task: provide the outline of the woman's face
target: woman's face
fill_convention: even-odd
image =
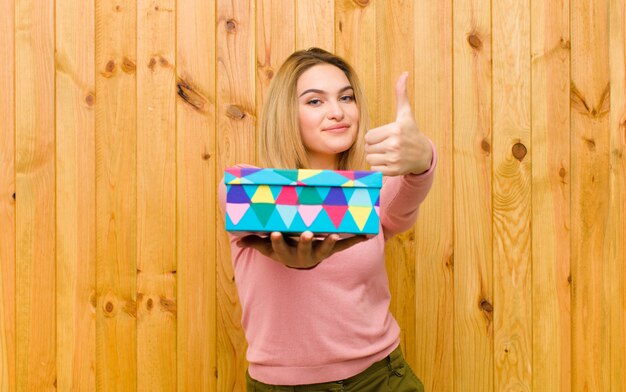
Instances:
[[[297,81],[298,113],[300,132],[304,145],[308,153],[311,167],[317,169],[335,169],[338,154],[349,149],[355,141],[359,124],[359,110],[356,104],[353,89],[348,79],[342,70],[333,65],[327,64],[318,64],[305,71]]]

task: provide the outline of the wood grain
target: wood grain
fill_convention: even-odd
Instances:
[[[608,309],[603,301],[603,293],[609,280],[604,262],[607,258],[604,245],[608,239],[607,224],[609,213],[609,130],[608,115],[610,107],[609,100],[608,21],[608,0],[585,1],[571,0],[571,96],[570,101],[572,158],[571,163],[571,193],[572,213],[571,250],[572,290],[572,391],[610,390],[610,386],[603,377],[604,367],[608,365],[608,340],[605,313]]]
[[[225,167],[240,163],[255,163],[256,144],[250,142],[256,140],[255,83],[255,7],[253,2],[234,2],[217,0],[217,33],[216,38],[217,64],[216,75],[217,93],[216,97],[218,134],[216,139],[218,148],[217,161],[217,175],[213,183],[221,180]],[[224,230],[225,225],[223,215],[218,213],[216,246],[218,250],[217,281],[217,342],[219,354],[217,360],[218,372],[217,391],[237,391],[245,389],[245,375],[246,367],[245,354],[247,346],[241,325],[241,308],[238,299],[231,260],[229,240]],[[244,114],[240,117],[227,116],[227,111],[232,106]]]
[[[377,14],[375,2],[368,2],[363,5],[356,3],[352,0],[337,0],[335,4],[336,53],[350,63],[356,72],[365,92],[369,117],[370,128],[381,124],[380,106],[377,101],[379,79],[378,78],[377,37],[376,18]]]
[[[15,36],[15,7],[14,0],[1,0],[0,5],[0,15],[4,15],[0,24],[0,85],[4,87],[0,91],[0,392],[15,391],[16,385],[15,369],[16,365],[15,326],[16,317],[15,302],[15,260],[16,250],[15,217],[16,209],[15,196],[15,86],[14,82],[15,68],[15,54],[14,50]]]
[[[266,92],[274,75],[287,57],[295,50],[295,5],[294,1],[274,0],[257,0],[255,41],[256,47],[256,112],[261,115]]]
[[[173,391],[177,387],[176,366],[176,276],[177,272],[176,251],[176,141],[175,98],[175,42],[176,2],[172,0],[139,0],[137,6],[138,19],[137,30],[137,351],[137,391]]]
[[[334,53],[335,47],[334,16],[334,0],[296,0],[296,32],[295,43],[296,49],[307,49],[311,47],[318,47]]]
[[[531,267],[532,263],[531,248],[531,169],[532,151],[530,141],[531,113],[530,70],[530,2],[504,1],[492,4],[493,52],[493,103],[493,138],[493,204],[494,306],[494,388],[498,390],[519,390],[530,391],[532,387],[532,283]]]
[[[395,87],[398,77],[405,71],[411,72],[414,68],[414,48],[404,45],[413,39],[415,31],[414,11],[415,4],[411,1],[398,1],[376,5],[376,25],[378,38],[377,53],[380,62],[378,74],[380,82],[377,92],[381,123],[373,126],[378,126],[395,121],[396,117],[396,102]],[[413,228],[395,237],[387,242],[386,251],[387,272],[389,276],[391,296],[390,310],[401,327],[401,344],[403,352],[408,362],[414,367],[416,362],[415,322],[416,318],[415,277],[416,264],[415,259],[415,232]],[[414,75],[410,75],[406,85],[411,105],[415,106]]]
[[[96,312],[95,185],[95,78],[94,3],[74,0],[56,1],[56,136],[57,262],[57,313],[56,317],[57,333],[57,389],[62,390],[96,391]]]
[[[428,391],[454,391],[454,380],[450,375],[454,368],[454,234],[453,213],[454,209],[453,178],[453,126],[452,11],[452,0],[425,3],[415,9],[415,64],[413,73],[415,78],[415,117],[418,125],[435,144],[438,156],[438,164],[435,181],[427,198],[421,208],[416,227],[416,305],[415,340],[417,357],[415,371]]]
[[[215,7],[207,1],[196,0],[177,3],[176,74],[177,184],[177,324],[177,364],[178,392],[216,392],[217,365],[216,318],[216,266],[218,262],[216,244],[216,193],[217,189],[216,170],[216,148],[215,66],[216,56],[214,35],[215,17]]]
[[[95,4],[96,70],[96,210],[97,301],[96,336],[96,382],[98,390],[117,391],[137,390],[137,304],[136,300],[137,248],[137,124],[136,107],[137,103],[136,84],[136,29],[137,11],[136,4],[132,2],[113,5],[103,0],[97,0]]]
[[[609,66],[610,88],[609,141],[609,182],[607,236],[604,245],[604,252],[607,256],[607,268],[604,276],[606,287],[603,300],[607,310],[609,321],[603,336],[603,347],[608,351],[603,362],[603,383],[613,390],[626,390],[626,379],[623,374],[626,367],[626,262],[626,191],[626,110],[626,0],[611,0],[609,6]]]
[[[571,391],[571,350],[570,253],[570,171],[570,126],[569,105],[570,85],[569,68],[570,64],[569,1],[556,2],[532,2],[531,8],[532,112],[532,236],[532,337],[532,372],[533,390],[562,391]]]
[[[54,3],[30,0],[15,2],[15,131],[16,255],[15,261],[16,285],[15,295],[16,323],[16,391],[51,391],[56,389],[56,339],[55,234],[55,134],[54,94],[55,90],[54,65]]]
[[[492,213],[492,117],[491,22],[490,2],[482,0],[454,0],[453,5],[453,76],[454,80],[453,99],[454,116],[453,121],[454,134],[453,138],[454,246],[454,387],[456,391],[493,391],[494,358],[493,353],[493,330],[494,296],[493,288]]]

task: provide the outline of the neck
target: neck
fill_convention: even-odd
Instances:
[[[324,170],[336,170],[338,166],[339,156],[335,154],[333,155],[321,155],[313,154],[309,153],[309,163],[311,169]]]

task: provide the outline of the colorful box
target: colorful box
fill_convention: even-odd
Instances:
[[[297,234],[307,230],[317,234],[337,233],[346,234],[379,234],[379,198],[383,175],[379,172],[365,171],[301,170],[262,168],[226,168],[224,179],[227,191],[226,200],[226,230],[232,232],[270,232],[274,231]]]

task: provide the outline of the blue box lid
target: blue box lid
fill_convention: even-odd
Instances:
[[[371,171],[352,171],[330,170],[296,169],[256,168],[249,168],[231,167],[225,169],[225,174],[224,181],[226,185],[247,184],[259,184],[293,186],[313,186],[336,187],[382,188],[382,173]]]

